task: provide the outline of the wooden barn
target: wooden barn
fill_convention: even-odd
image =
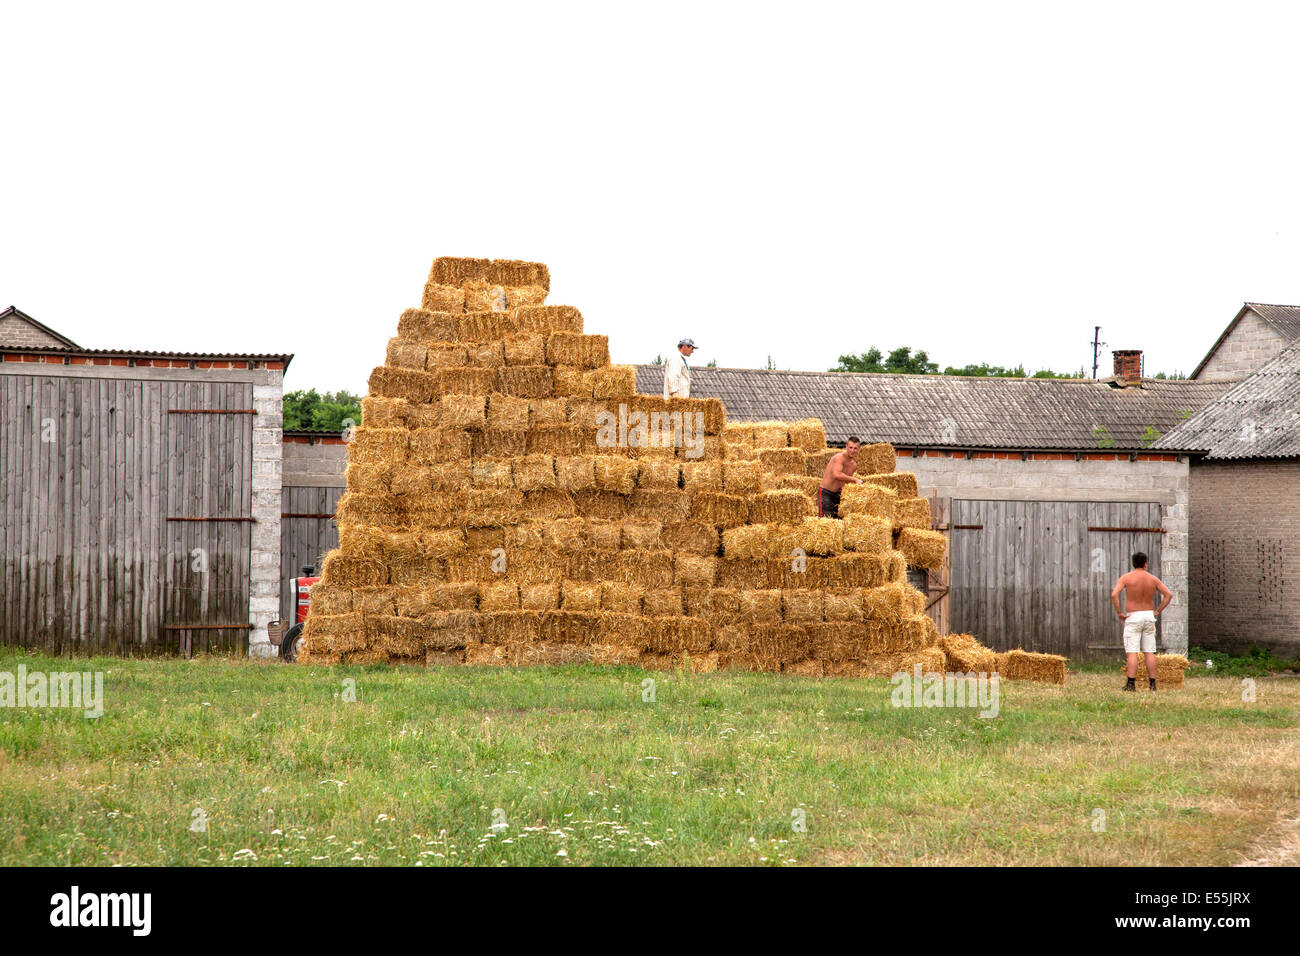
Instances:
[[[12,306],[0,313],[0,510],[0,635],[6,643],[57,653],[161,654],[205,651],[267,653],[266,623],[279,615],[280,577],[282,380],[292,355],[180,353],[83,348]]]

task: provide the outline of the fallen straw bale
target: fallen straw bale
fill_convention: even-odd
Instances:
[[[970,634],[950,634],[939,638],[939,645],[945,654],[946,670],[950,672],[991,674],[997,670],[997,655],[995,651],[982,645]]]
[[[942,532],[916,529],[912,527],[905,527],[899,532],[897,546],[909,565],[930,569],[942,568],[947,546],[947,538]]]
[[[1056,684],[1065,684],[1067,658],[1059,655],[1026,652],[1018,649],[997,654],[997,669],[1001,677],[1012,680],[1028,680]]]

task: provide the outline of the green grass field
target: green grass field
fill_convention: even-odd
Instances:
[[[1254,703],[1243,702],[1240,678],[1190,676],[1185,689],[1122,695],[1117,672],[1072,674],[1065,687],[1003,682],[999,717],[983,720],[974,709],[893,708],[888,680],[820,680],[747,673],[697,675],[583,666],[527,669],[330,668],[228,660],[51,659],[0,651],[0,671],[104,670],[105,714],[95,721],[66,710],[0,708],[0,864],[496,865],[501,864],[1226,864],[1253,857],[1300,807],[1300,680],[1260,677]],[[656,681],[654,702],[642,701],[646,678]]]

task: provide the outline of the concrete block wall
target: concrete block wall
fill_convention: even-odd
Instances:
[[[317,440],[311,443],[286,440],[283,444],[283,484],[287,487],[346,487],[345,473],[347,461],[347,445],[340,440]]]
[[[1187,652],[1189,595],[1188,580],[1190,478],[1188,461],[1154,461],[1100,460],[1021,461],[1018,455],[1010,454],[1003,458],[898,457],[898,470],[915,472],[921,494],[966,499],[1037,501],[1158,502],[1161,508],[1163,535],[1161,577],[1174,594],[1174,601],[1162,616],[1161,632],[1164,648],[1175,653]]]
[[[251,544],[249,616],[250,624],[249,656],[271,656],[274,652],[267,631],[267,623],[279,617],[280,590],[283,585],[280,579],[282,479],[282,393],[283,371],[266,369],[263,381],[255,381],[253,387],[254,415],[252,478],[252,515],[254,519]]]
[[[1252,374],[1278,354],[1288,343],[1255,313],[1248,311],[1207,362],[1196,379],[1211,381],[1244,378]]]
[[[1257,644],[1287,657],[1300,652],[1300,515],[1300,460],[1197,462],[1191,468],[1192,551],[1190,573],[1192,597],[1191,635],[1194,643],[1231,652],[1242,652]]]

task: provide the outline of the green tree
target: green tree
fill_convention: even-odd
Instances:
[[[866,372],[912,374],[938,374],[938,365],[930,360],[925,350],[918,350],[914,353],[910,347],[902,347],[895,349],[885,356],[879,348],[872,347],[866,353],[841,355],[837,366],[829,371],[850,372]]]
[[[283,428],[288,431],[301,430],[314,430],[340,432],[344,430],[344,421],[349,419],[355,424],[361,424],[360,396],[344,390],[332,393],[319,393],[314,389],[287,392],[283,398]]]

